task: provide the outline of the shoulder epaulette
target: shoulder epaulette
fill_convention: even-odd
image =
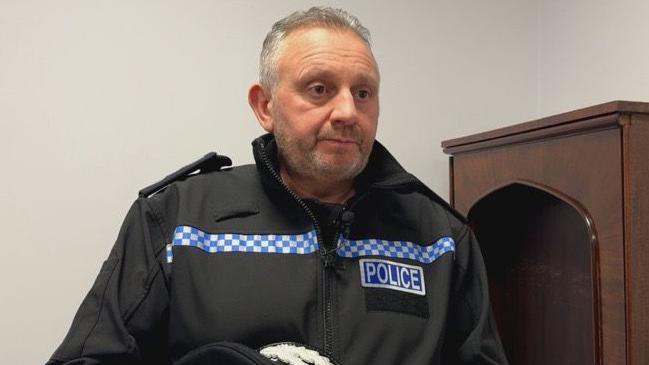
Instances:
[[[147,187],[139,191],[139,197],[148,197],[174,182],[183,180],[190,176],[208,173],[213,171],[217,171],[226,166],[230,166],[232,162],[230,158],[226,156],[220,155],[214,152],[210,152],[200,159],[174,172],[158,182]]]

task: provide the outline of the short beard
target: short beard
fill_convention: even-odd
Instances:
[[[361,140],[359,144],[360,152],[361,157],[348,164],[338,164],[332,161],[328,161],[317,154],[315,150],[306,151],[302,151],[300,142],[294,138],[284,134],[280,127],[274,131],[275,138],[278,149],[278,156],[281,162],[288,171],[318,181],[345,181],[352,180],[362,172],[368,161],[372,146],[370,143],[369,147],[370,151],[365,151],[367,148]]]

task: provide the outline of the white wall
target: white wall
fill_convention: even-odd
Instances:
[[[166,1],[0,0],[0,161],[3,173],[0,182],[0,228],[3,233],[0,273],[0,363],[17,364],[43,363],[62,339],[79,304],[91,284],[114,239],[126,209],[141,188],[212,149],[231,156],[237,165],[252,162],[248,143],[261,132],[246,104],[246,87],[255,79],[260,45],[272,22],[291,11],[316,3],[301,1]],[[446,156],[441,153],[440,141],[598,102],[622,98],[649,100],[646,45],[649,38],[642,16],[648,12],[646,0],[625,0],[614,4],[601,1],[500,0],[496,1],[402,1],[329,1],[356,14],[373,32],[375,54],[382,72],[382,107],[378,138],[414,173],[442,195],[448,197],[448,169]]]
[[[646,23],[649,12],[649,0],[623,0],[614,2],[602,0],[545,0],[540,2],[539,11],[540,20],[539,37],[539,110],[541,115],[548,115],[613,100],[626,100],[649,101],[649,28]]]
[[[382,112],[378,138],[386,143],[401,162],[443,197],[448,197],[448,157],[441,153],[440,141],[536,117],[536,3],[515,0],[511,1],[425,1],[401,10],[397,4],[367,12],[376,40],[376,54],[382,70]]]

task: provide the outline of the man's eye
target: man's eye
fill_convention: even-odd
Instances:
[[[369,91],[364,89],[361,89],[356,92],[358,98],[362,100],[368,99],[370,96],[371,95]]]
[[[309,87],[309,93],[315,96],[321,96],[326,94],[327,93],[327,89],[325,85],[321,84],[316,84]]]

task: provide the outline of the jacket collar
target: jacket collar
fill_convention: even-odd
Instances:
[[[407,172],[397,161],[382,144],[375,140],[366,167],[355,179],[355,187],[357,191],[375,188],[383,189],[388,188],[404,187],[411,184],[416,185],[422,184],[415,176]],[[277,147],[273,134],[266,134],[252,141],[253,153],[257,167],[261,173],[264,183],[269,183],[269,177],[275,185],[279,176],[278,162],[277,155]],[[269,171],[269,167],[271,168],[273,172]]]

